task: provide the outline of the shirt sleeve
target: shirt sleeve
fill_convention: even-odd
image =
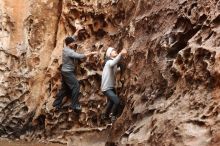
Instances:
[[[78,59],[82,59],[86,57],[85,54],[81,54],[76,52],[72,50],[69,50],[69,51],[68,55],[72,58]]]
[[[109,65],[112,67],[116,65],[120,60],[122,56],[120,53],[117,57],[112,60],[109,61]]]

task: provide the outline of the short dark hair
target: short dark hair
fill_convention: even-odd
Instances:
[[[72,36],[74,37],[67,36],[69,37],[66,37],[65,42],[66,45],[70,45],[68,44],[72,43],[76,41],[76,37]]]

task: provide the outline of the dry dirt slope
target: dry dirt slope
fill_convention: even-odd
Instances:
[[[65,143],[72,145],[112,145],[135,144],[151,146],[220,146],[219,113],[219,62],[220,3],[216,0],[119,0],[112,1],[66,0],[19,0],[14,3],[10,0],[1,0],[0,5],[0,83],[0,136],[6,138],[31,140],[36,139]],[[69,103],[67,101],[61,111],[55,111],[51,105],[58,89],[60,80],[59,67],[61,63],[61,53],[65,36],[74,34],[79,23],[82,25],[79,35],[80,41],[80,51],[95,50],[100,51],[100,55],[89,59],[78,66],[77,74],[81,84],[81,96],[80,101],[83,107],[83,111],[81,115],[74,114],[65,107]],[[105,121],[100,121],[100,114],[105,104],[105,98],[100,91],[100,77],[105,49],[110,45],[118,49],[127,48],[130,55],[122,62],[127,66],[122,76],[118,78],[118,93],[122,99],[124,107],[121,115],[112,128],[106,127]]]

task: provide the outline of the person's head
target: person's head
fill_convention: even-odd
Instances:
[[[83,25],[82,24],[79,20],[75,20],[75,25],[76,29],[81,30],[79,29],[83,29]]]
[[[67,37],[65,40],[65,42],[66,46],[71,47],[69,48],[76,49],[77,48],[76,39],[76,37]]]
[[[106,52],[106,57],[111,58],[115,58],[118,54],[116,50],[114,49],[116,48],[109,47]]]

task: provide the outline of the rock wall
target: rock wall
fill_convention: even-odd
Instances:
[[[2,0],[0,4],[0,59],[0,76],[1,82],[0,91],[0,135],[4,138],[48,141],[64,143],[71,145],[128,145],[171,146],[220,146],[219,125],[219,61],[219,33],[220,17],[219,13],[220,3],[216,0],[136,0],[107,0],[103,1],[75,0],[62,0],[58,1],[52,0],[19,0],[15,3],[9,0]],[[52,108],[54,97],[60,86],[60,75],[61,55],[64,38],[68,35],[74,35],[79,30],[78,36],[80,40],[79,45],[79,52],[83,52],[96,50],[100,52],[98,56],[88,58],[80,62],[76,73],[81,85],[80,102],[83,108],[80,116],[74,113],[68,108],[69,102],[68,96],[63,103],[63,107],[59,112]],[[108,46],[113,46],[119,51],[123,48],[128,48],[129,55],[122,62],[126,67],[121,76],[117,76],[117,91],[122,100],[121,116],[117,120],[112,127],[106,125],[107,121],[100,120],[100,115],[106,103],[106,99],[100,90],[101,73],[104,53]]]

